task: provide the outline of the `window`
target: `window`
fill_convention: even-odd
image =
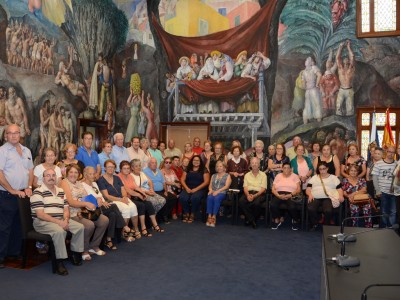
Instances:
[[[218,13],[222,15],[222,16],[226,16],[227,15],[227,11],[226,8],[219,8],[218,11]]]
[[[400,1],[396,0],[357,0],[357,37],[370,37],[389,36],[400,35]]]
[[[207,35],[208,33],[208,22],[206,20],[199,18],[199,22],[198,25],[199,23],[198,34],[200,36]]]
[[[235,16],[234,21],[234,26],[236,26],[240,25],[240,15],[236,15],[238,16]]]
[[[358,143],[361,147],[361,154],[364,158],[368,158],[368,147],[370,139],[372,124],[372,118],[374,110],[373,108],[357,108],[357,137]],[[395,144],[398,144],[400,139],[400,108],[390,108],[390,123],[393,134]],[[382,142],[384,130],[386,119],[386,108],[376,108],[375,113],[376,125],[379,143],[380,146],[382,146]]]

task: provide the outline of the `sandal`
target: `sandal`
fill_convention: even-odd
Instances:
[[[106,241],[104,245],[109,249],[112,250],[117,250],[117,248],[113,243],[111,240],[110,241]]]
[[[149,237],[154,236],[146,230],[148,229],[146,228],[144,229],[142,229],[142,235],[145,237]]]
[[[124,241],[131,242],[135,241],[135,238],[131,235],[130,231],[129,233],[125,232],[123,234],[123,238],[126,240]]]
[[[92,259],[89,253],[84,253],[86,254],[82,254],[82,260],[85,261],[90,261]]]
[[[141,238],[141,234],[139,230],[136,231],[135,229],[133,233],[134,235],[134,236],[136,239],[140,239]]]
[[[212,222],[212,219],[210,215],[207,219],[206,224],[206,226],[209,226],[207,227],[211,226]]]
[[[187,220],[187,223],[193,223],[194,221],[194,216],[190,216]]]
[[[130,236],[134,236],[135,234],[135,230],[132,229],[128,227],[129,229],[129,231],[126,231],[124,227],[123,232],[123,233],[129,235]]]
[[[189,214],[183,214],[182,217],[182,222],[186,222],[184,223],[188,222],[189,216]]]
[[[155,225],[157,226],[152,226],[152,229],[157,232],[162,233],[166,230],[162,229],[159,225]]]

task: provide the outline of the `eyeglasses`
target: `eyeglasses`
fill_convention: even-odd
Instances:
[[[199,162],[201,161],[196,159],[194,160],[192,161],[194,162]]]
[[[107,166],[104,168],[109,169],[115,169],[115,167],[113,166]]]
[[[18,135],[21,133],[19,132],[7,132],[7,134],[12,135]]]
[[[283,150],[283,148],[276,148],[276,150]]]
[[[319,168],[320,172],[321,171],[327,170],[327,168]]]
[[[171,161],[165,161],[164,164],[171,164]]]

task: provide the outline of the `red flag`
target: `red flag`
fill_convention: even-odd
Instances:
[[[386,120],[384,129],[384,133],[383,137],[382,146],[383,148],[387,149],[387,147],[395,145],[392,130],[390,124],[390,116],[389,107],[386,111]]]

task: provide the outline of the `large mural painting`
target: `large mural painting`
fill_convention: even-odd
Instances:
[[[298,134],[307,142],[316,141],[336,145],[335,151],[340,154],[348,142],[355,139],[356,121],[356,108],[361,106],[400,107],[400,78],[398,72],[400,65],[400,40],[396,38],[357,39],[356,34],[355,1],[346,0],[230,1],[165,0],[159,1],[129,0],[0,0],[0,122],[1,134],[7,124],[16,123],[22,127],[23,141],[38,155],[49,145],[59,153],[66,143],[78,141],[77,118],[109,120],[111,132],[123,132],[127,143],[135,136],[158,137],[158,122],[189,120],[194,121],[219,121],[219,127],[210,138],[230,140],[239,138],[249,147],[251,124],[258,127],[251,133],[268,142],[287,142]]]

